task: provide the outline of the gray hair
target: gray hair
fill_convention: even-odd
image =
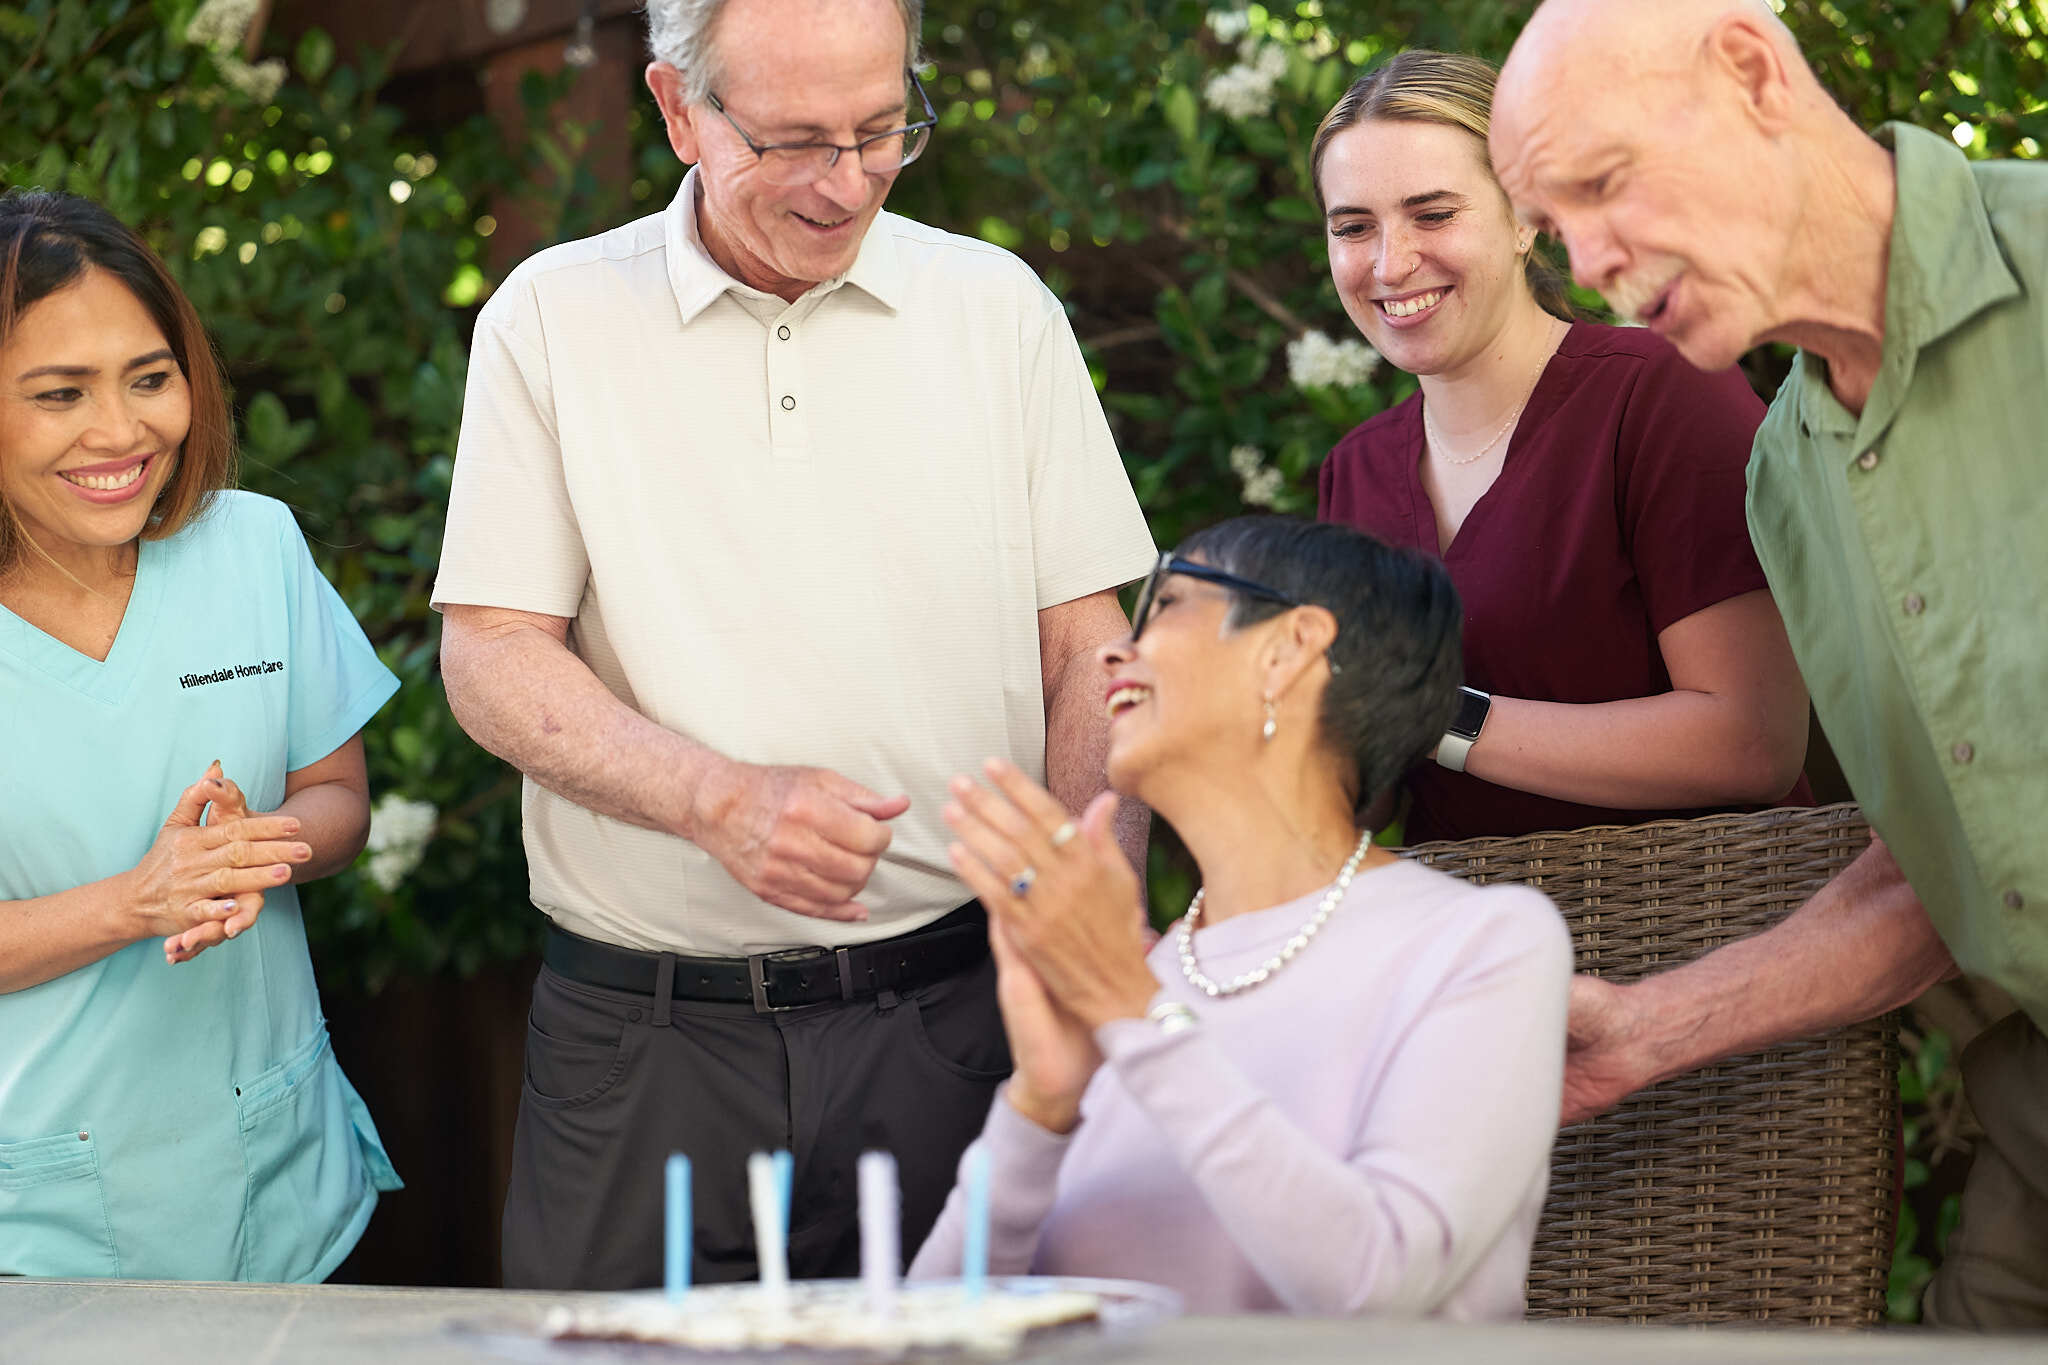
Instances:
[[[647,0],[650,54],[657,61],[668,63],[682,75],[685,101],[702,104],[719,78],[719,59],[713,43],[713,33],[728,0]],[[894,0],[907,26],[906,67],[917,66],[924,0]]]

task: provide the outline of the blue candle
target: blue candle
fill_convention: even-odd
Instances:
[[[989,1155],[986,1147],[977,1145],[967,1155],[964,1165],[966,1209],[966,1223],[962,1265],[962,1286],[970,1299],[979,1299],[985,1291],[988,1266],[990,1227],[990,1174]]]
[[[773,1167],[780,1206],[784,1245],[787,1245],[792,1218],[793,1182],[793,1154],[787,1150],[778,1150],[773,1153]]]
[[[690,1287],[693,1232],[691,1197],[691,1166],[688,1156],[674,1152],[667,1158],[665,1172],[665,1292],[670,1300],[679,1300]]]

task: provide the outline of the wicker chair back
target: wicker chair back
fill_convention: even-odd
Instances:
[[[1890,1016],[1708,1067],[1649,1089],[1613,1112],[1567,1128],[1556,1143],[1550,1189],[1527,1280],[1530,1318],[1589,1317],[1663,1324],[1761,1320],[1859,1326],[1881,1319],[1893,1241],[1897,1142],[1896,1025]],[[1525,836],[1423,844],[1409,851],[1420,861],[1475,883],[1522,882],[1554,899],[1571,926],[1578,970],[1617,980],[1631,980],[1684,962],[1781,920],[1866,847],[1870,833],[1857,806],[1847,804]]]

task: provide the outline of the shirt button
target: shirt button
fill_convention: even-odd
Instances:
[[[2018,910],[2024,907],[2024,900],[2020,892],[2016,889],[2007,889],[2002,898],[2005,907],[2012,910]]]
[[[793,396],[785,395],[781,399],[781,406],[785,411],[794,410],[796,405],[796,401]]]
[[[1878,465],[1880,457],[1878,451],[1870,448],[1858,456],[1856,462],[1859,467],[1866,472],[1873,470]]]
[[[1957,764],[1968,764],[1974,759],[1974,748],[1970,742],[1964,741],[1954,745],[1952,749],[1952,756]]]
[[[1925,607],[1925,601],[1921,594],[1915,592],[1906,594],[1901,605],[1907,616],[1916,616],[1922,613]]]
[[[780,340],[789,340],[791,333],[788,327],[785,325],[777,327],[777,335]]]

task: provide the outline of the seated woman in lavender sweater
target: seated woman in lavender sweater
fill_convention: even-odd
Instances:
[[[990,1271],[1136,1278],[1179,1289],[1193,1312],[1381,1313],[1482,1321],[1519,1319],[1560,1097],[1570,946],[1561,918],[1541,894],[1516,886],[1476,888],[1372,846],[1357,815],[1442,735],[1459,671],[1459,602],[1441,565],[1341,526],[1247,517],[1209,529],[1162,559],[1141,592],[1130,637],[1103,650],[1113,792],[1148,803],[1184,839],[1204,879],[1184,919],[1147,953],[1133,909],[1139,889],[1111,834],[1116,796],[1105,792],[1077,822],[1012,766],[990,762],[991,789],[955,779],[953,862],[989,910],[1002,1009],[1016,1063],[976,1145],[991,1161]],[[910,1271],[914,1278],[958,1274],[964,1237],[964,1194],[957,1187]]]

